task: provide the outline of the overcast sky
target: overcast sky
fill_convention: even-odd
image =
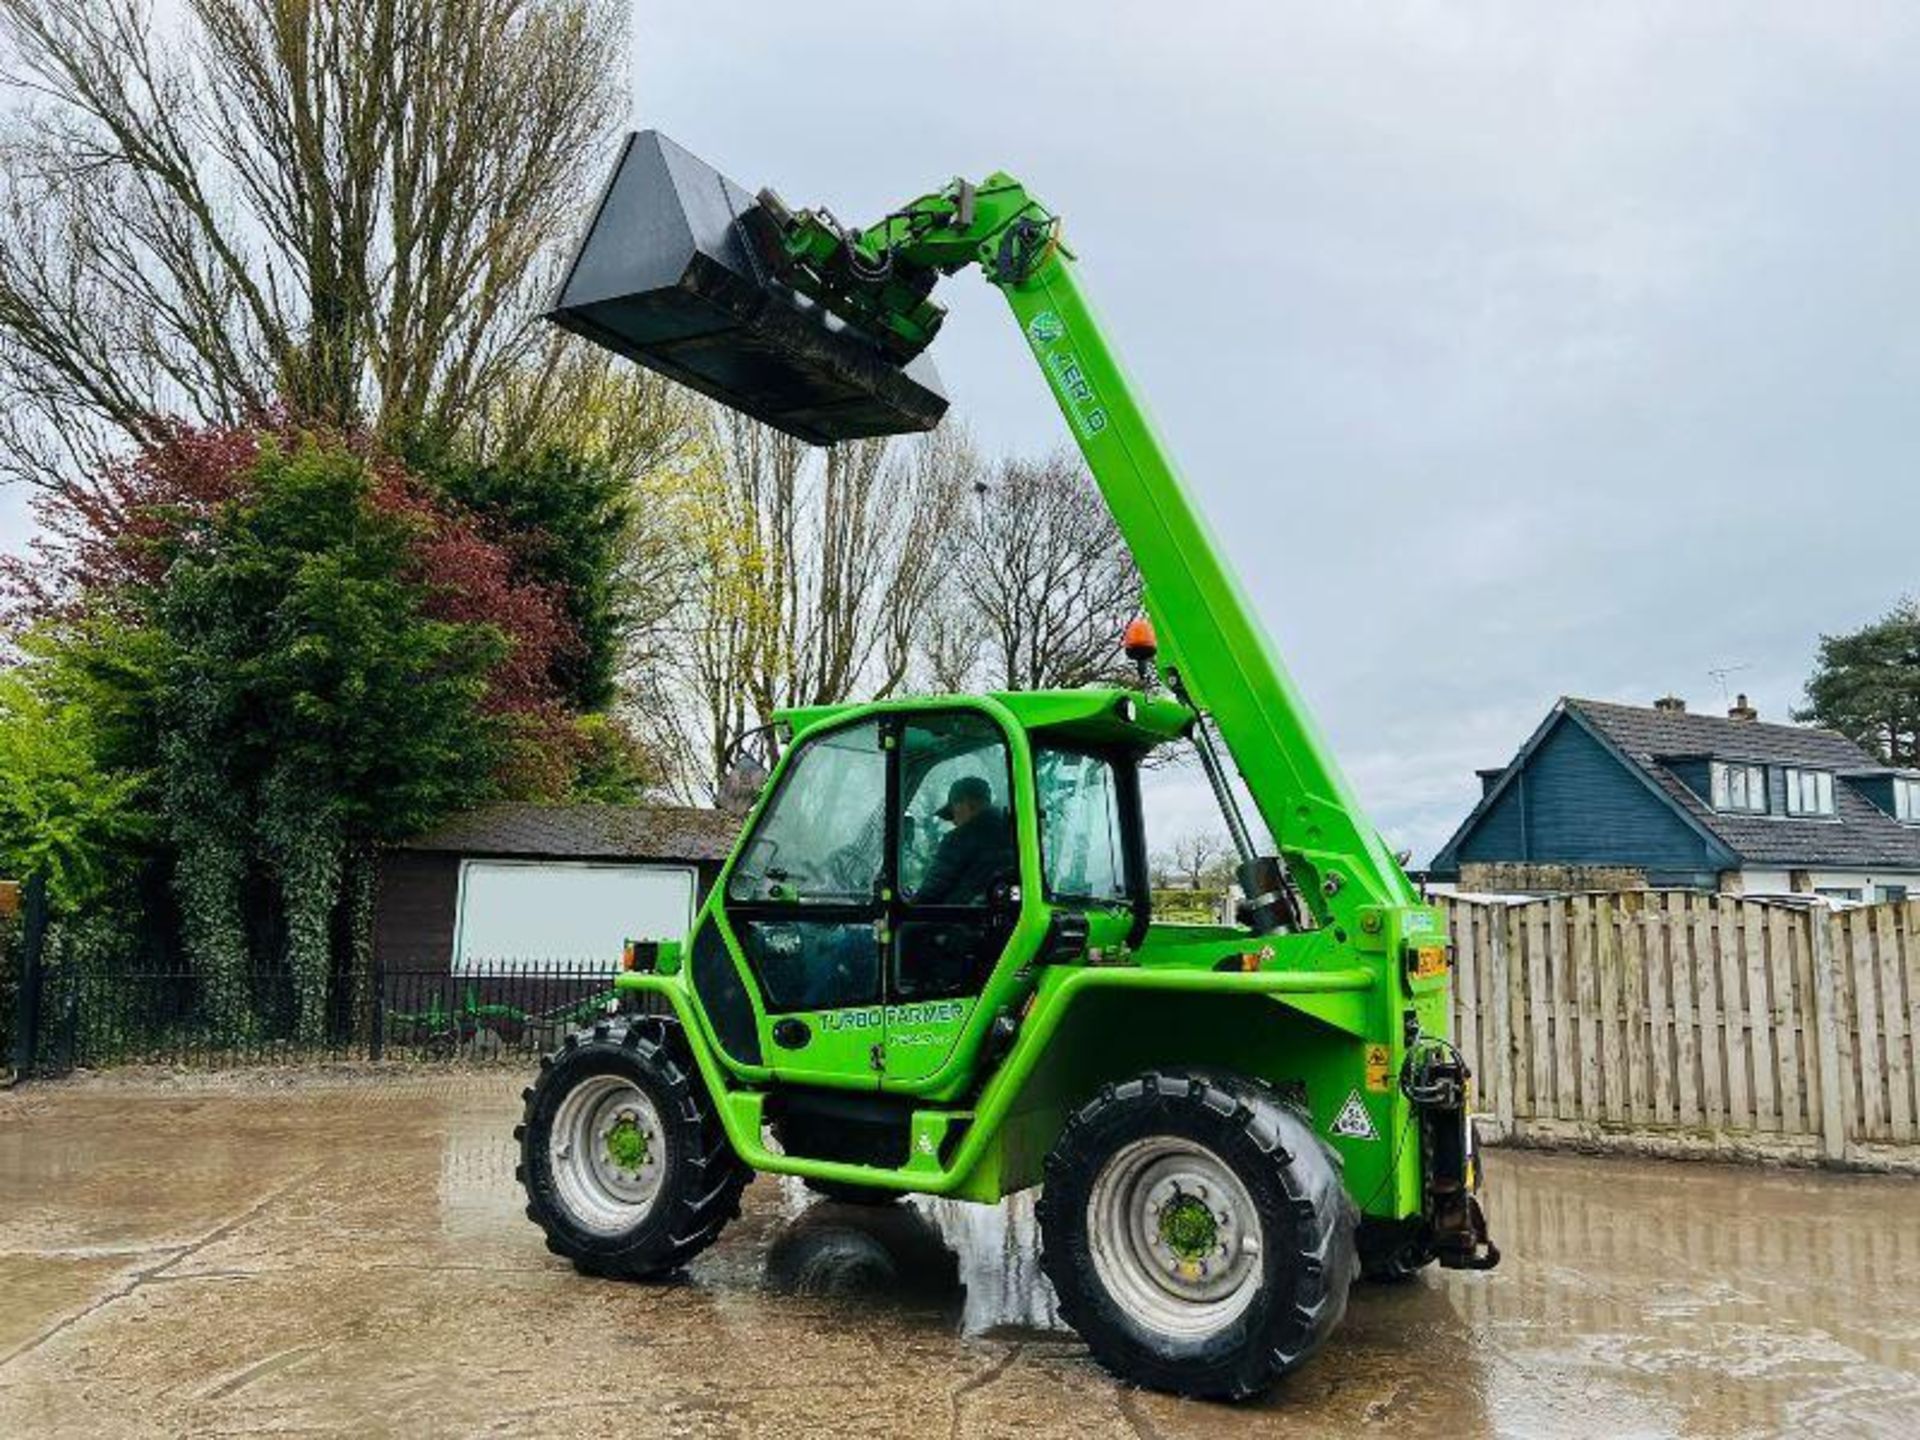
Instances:
[[[1672,689],[1704,709],[1723,704],[1715,666],[1775,719],[1797,702],[1820,633],[1858,626],[1920,587],[1920,423],[1920,5],[1370,5],[1073,0],[938,7],[905,3],[635,0],[634,113],[740,180],[861,220],[956,174],[1012,169],[1060,212],[1114,338],[1376,823],[1425,861],[1473,801],[1473,767],[1504,761],[1561,693],[1643,702]],[[1067,436],[998,296],[969,276],[942,292],[954,312],[936,353],[957,413],[990,448],[1044,450]],[[1166,832],[1201,818],[1203,796],[1177,780],[1159,805]],[[0,493],[0,532],[20,537],[18,493]]]
[[[636,0],[635,113],[742,182],[861,221],[952,176],[1008,168],[1057,209],[1116,342],[1376,823],[1425,861],[1472,804],[1475,766],[1504,762],[1561,693],[1643,703],[1672,689],[1706,710],[1724,704],[1715,667],[1775,720],[1797,703],[1820,634],[1865,623],[1920,586],[1920,197],[1920,5],[1150,3],[1074,0],[947,6],[747,0],[699,6]],[[1045,449],[1067,435],[997,295],[969,277],[945,287],[953,313],[936,353],[956,412],[989,446]]]

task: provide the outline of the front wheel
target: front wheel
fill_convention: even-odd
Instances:
[[[1354,1214],[1333,1156],[1305,1119],[1256,1082],[1210,1076],[1150,1073],[1102,1092],[1071,1119],[1047,1160],[1039,1214],[1043,1243],[1042,1264],[1059,1297],[1061,1311],[1105,1367],[1132,1383],[1189,1396],[1236,1399],[1256,1394],[1313,1355],[1343,1315],[1355,1268]]]
[[[604,1021],[567,1036],[557,1051],[543,1060],[541,1077],[525,1094],[524,1122],[514,1132],[521,1145],[520,1179],[528,1197],[527,1215],[544,1231],[548,1248],[586,1273],[624,1278],[648,1278],[673,1272],[714,1241],[726,1223],[739,1214],[739,1197],[752,1172],[735,1157],[703,1087],[682,1062],[671,1022],[652,1016]]]

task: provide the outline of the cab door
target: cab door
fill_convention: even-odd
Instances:
[[[1034,784],[1039,836],[1043,898],[1054,912],[1068,912],[1085,921],[1089,949],[1105,950],[1135,942],[1144,933],[1149,912],[1137,768],[1132,756],[1042,741],[1033,746]]]
[[[804,737],[729,875],[724,900],[724,915],[763,999],[761,1047],[767,1063],[782,1079],[871,1089],[879,1083],[884,1041],[881,941],[887,929],[883,881],[888,849],[891,738],[874,719]]]
[[[902,716],[898,722],[894,854],[883,939],[887,959],[885,1084],[904,1087],[934,1074],[946,1062],[1009,941],[1018,914],[1020,869],[1009,745],[998,723],[980,710],[957,710]]]

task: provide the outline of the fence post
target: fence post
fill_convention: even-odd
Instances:
[[[17,1081],[26,1078],[33,1070],[38,1048],[44,972],[44,947],[47,924],[46,882],[44,872],[29,878],[25,888],[21,972],[16,1006],[12,1061],[13,1078]]]
[[[1503,1140],[1512,1140],[1515,1121],[1513,1060],[1513,1018],[1511,1009],[1507,906],[1497,903],[1487,908],[1490,969],[1487,1000],[1493,1031],[1493,1085],[1496,1122]]]
[[[1830,936],[1830,917],[1823,905],[1809,906],[1810,950],[1814,984],[1815,1024],[1812,1039],[1817,1048],[1821,1096],[1820,1128],[1824,1158],[1837,1162],[1845,1159],[1847,1143],[1840,1057],[1842,1028],[1847,1022],[1839,1010],[1835,949]]]
[[[372,972],[371,981],[373,988],[371,1011],[372,1028],[368,1043],[369,1059],[376,1062],[383,1059],[387,1014],[385,947],[376,943],[372,948]]]

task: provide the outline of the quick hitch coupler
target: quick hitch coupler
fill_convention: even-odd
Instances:
[[[1499,1264],[1500,1253],[1489,1237],[1485,1216],[1476,1194],[1480,1179],[1478,1158],[1468,1107],[1471,1073],[1457,1049],[1446,1042],[1421,1035],[1409,1049],[1401,1084],[1419,1119],[1423,1173],[1425,1217],[1433,1253],[1444,1268],[1486,1270]]]

